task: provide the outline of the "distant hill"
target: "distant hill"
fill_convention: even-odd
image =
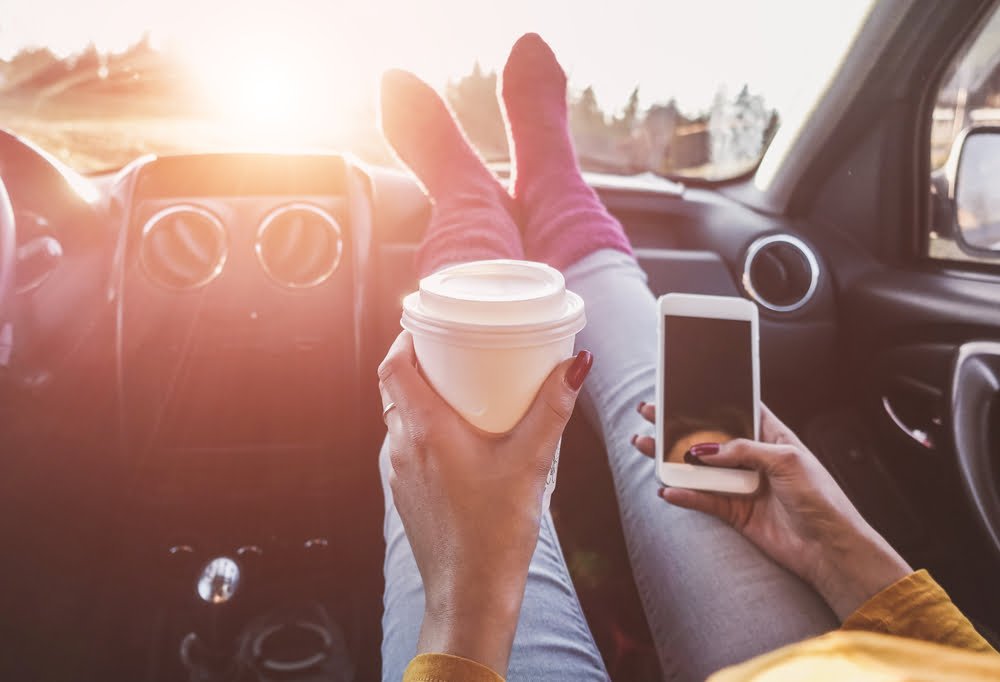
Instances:
[[[147,42],[141,42],[120,54],[101,54],[92,46],[78,54],[60,59],[45,49],[25,51],[3,65],[0,96],[6,99],[30,100],[35,106],[54,107],[73,110],[84,110],[97,106],[105,110],[112,106],[117,113],[198,114],[190,72],[180,61],[149,46]]]
[[[3,78],[0,82],[0,93],[15,90],[24,82],[30,80],[38,74],[61,62],[52,52],[45,48],[31,48],[20,52],[9,61],[3,63]]]

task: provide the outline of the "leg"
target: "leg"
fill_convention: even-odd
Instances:
[[[569,128],[566,94],[566,76],[548,45],[536,34],[526,34],[515,43],[502,73],[501,89],[503,110],[508,124],[508,136],[512,157],[512,192],[520,212],[525,251],[530,259],[543,261],[562,270],[596,249],[613,249],[631,254],[631,246],[622,229],[607,229],[618,225],[578,170]]]
[[[510,660],[508,680],[607,680],[607,675],[571,582],[550,515],[543,517],[539,542],[531,562],[524,600]],[[382,680],[398,682],[415,651],[424,608],[424,595],[422,582],[399,516],[395,509],[388,483],[388,448],[383,446],[380,463],[386,506],[385,526],[386,552],[384,567],[386,586],[384,598],[382,661]]]
[[[552,264],[565,272],[568,287],[584,298],[589,325],[577,336],[577,346],[593,351],[596,360],[579,402],[601,435],[607,448],[633,572],[668,679],[703,679],[716,669],[837,626],[836,618],[819,596],[799,579],[772,562],[734,530],[711,517],[669,506],[657,497],[653,462],[635,452],[628,439],[646,425],[636,411],[639,400],[654,400],[657,350],[657,308],[643,273],[632,256],[623,228],[586,186],[575,161],[566,120],[565,77],[549,47],[539,38],[529,34],[516,43],[504,71],[503,98],[517,164],[514,194],[523,213],[524,239],[528,256]]]
[[[426,189],[433,206],[432,217],[417,256],[417,269],[424,275],[448,264],[480,259],[524,257],[519,230],[508,210],[511,198],[479,160],[440,97],[416,77],[403,72],[389,72],[382,82],[382,125],[385,136],[402,160],[414,171]],[[572,585],[550,516],[543,516],[539,540],[530,565],[526,591],[508,670],[509,679],[604,680],[608,678]],[[423,584],[388,484],[388,447],[383,447],[380,463],[386,506],[384,531],[386,543],[382,658],[384,680],[398,681],[415,652],[424,609]]]
[[[390,71],[383,77],[381,97],[381,124],[384,135],[400,159],[412,170],[426,190],[432,205],[432,215],[416,256],[417,271],[423,276],[451,263],[484,259],[506,258],[517,259],[524,258],[519,229],[508,211],[510,197],[474,151],[444,102],[431,87],[413,75],[402,71]]]
[[[719,668],[839,626],[837,619],[820,597],[797,577],[771,561],[733,529],[713,518],[666,504],[657,497],[653,463],[632,449],[630,437],[648,427],[635,410],[639,400],[654,400],[657,356],[657,307],[642,270],[631,256],[618,251],[598,250],[565,270],[568,287],[584,298],[589,323],[577,339],[577,346],[593,351],[596,360],[579,402],[603,438],[609,457],[632,568],[659,653],[665,676],[670,679],[702,679]]]

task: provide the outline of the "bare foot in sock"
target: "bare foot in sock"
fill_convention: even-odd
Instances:
[[[566,95],[566,77],[550,47],[536,34],[530,33],[521,37],[513,46],[502,74],[501,93],[512,157],[513,175],[512,192],[520,212],[525,251],[530,259],[544,261],[562,270],[594,251],[609,248],[631,253],[631,248],[620,223],[608,213],[598,197],[581,176],[569,131]]]
[[[451,263],[500,258],[524,259],[520,232],[508,209],[511,203],[509,195],[472,148],[445,103],[431,87],[409,72],[392,69],[383,76],[381,90],[381,125],[383,134],[402,162],[412,170],[424,187],[432,203],[432,216],[417,255],[417,272],[423,276]]]

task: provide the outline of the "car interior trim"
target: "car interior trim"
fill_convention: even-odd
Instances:
[[[141,232],[142,244],[139,251],[139,258],[142,268],[149,280],[162,287],[180,291],[188,291],[202,288],[216,279],[222,272],[228,257],[228,233],[222,222],[215,214],[208,210],[192,204],[185,203],[169,206],[157,212],[144,223]],[[193,213],[208,221],[219,240],[220,250],[212,266],[205,275],[184,286],[176,286],[163,281],[154,274],[148,262],[148,258],[145,246],[152,232],[160,222],[169,217],[185,213]]]
[[[254,246],[254,250],[258,263],[264,272],[275,282],[290,289],[305,289],[317,286],[328,280],[340,266],[343,254],[343,233],[339,222],[328,212],[312,204],[304,202],[294,202],[276,208],[265,216],[258,229]],[[303,282],[292,282],[278,275],[268,263],[264,247],[264,236],[278,218],[293,211],[301,211],[313,214],[326,226],[331,235],[331,240],[334,245],[333,257],[324,269],[310,280]]]
[[[818,260],[814,252],[800,238],[787,234],[773,234],[756,239],[749,247],[745,258],[742,276],[742,284],[748,295],[757,303],[764,308],[773,312],[786,313],[797,311],[807,304],[814,296],[819,284],[820,268]],[[807,289],[801,298],[789,304],[781,305],[769,301],[759,293],[754,285],[751,275],[751,270],[755,259],[766,246],[779,243],[786,244],[800,252],[808,264],[810,271],[810,281]]]
[[[951,396],[952,425],[958,466],[964,486],[995,552],[1000,556],[1000,493],[995,486],[995,469],[990,444],[991,439],[1000,438],[997,425],[991,423],[991,410],[1000,398],[1000,341],[969,341],[958,348],[952,377]]]

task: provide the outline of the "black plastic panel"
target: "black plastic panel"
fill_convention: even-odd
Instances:
[[[705,294],[727,296],[739,296],[740,292],[734,284],[728,268],[717,254],[709,251],[680,250],[676,249],[639,249],[636,254],[639,263],[648,275],[650,288],[656,296],[672,292]]]

